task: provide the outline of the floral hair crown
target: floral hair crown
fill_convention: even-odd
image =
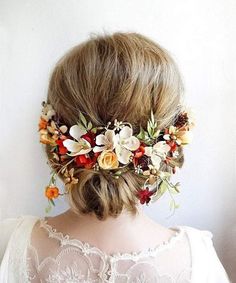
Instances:
[[[94,127],[91,121],[87,121],[84,115],[80,112],[79,118],[77,124],[69,128],[60,121],[57,114],[51,105],[44,102],[42,104],[43,108],[39,124],[40,142],[49,145],[52,156],[51,162],[60,169],[51,171],[51,177],[48,185],[45,189],[45,195],[48,199],[49,205],[46,210],[47,213],[55,203],[54,199],[67,193],[60,193],[56,183],[56,175],[62,174],[66,187],[78,183],[78,179],[74,171],[77,168],[83,168],[95,170],[107,170],[115,178],[119,178],[124,172],[131,171],[144,177],[144,182],[143,187],[138,190],[137,196],[142,204],[148,204],[150,200],[153,202],[160,198],[167,191],[170,193],[171,199],[170,205],[172,210],[178,207],[172,195],[179,192],[179,183],[174,184],[170,182],[171,173],[175,173],[176,167],[180,167],[177,162],[180,148],[190,142],[191,136],[190,131],[194,124],[190,114],[186,111],[181,113],[177,116],[173,125],[160,130],[152,112],[148,121],[146,130],[141,127],[138,134],[134,136],[132,125],[127,122],[123,122],[115,120],[113,123],[109,122],[106,127]]]

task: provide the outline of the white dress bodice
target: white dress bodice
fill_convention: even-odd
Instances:
[[[181,226],[171,227],[176,232],[168,241],[146,250],[128,253],[123,253],[107,254],[98,248],[80,240],[71,238],[69,235],[65,235],[48,224],[47,219],[31,216],[22,216],[16,219],[16,227],[12,229],[14,220],[8,220],[11,232],[9,240],[7,242],[5,252],[0,253],[3,258],[0,270],[0,282],[3,283],[52,283],[56,282],[81,283],[179,283],[226,283],[230,282],[224,269],[216,254],[212,241],[212,234],[208,231],[204,231],[185,226]],[[1,229],[5,229],[4,241],[6,241],[7,227],[7,220],[0,227]]]

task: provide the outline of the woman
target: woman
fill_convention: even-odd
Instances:
[[[67,196],[70,207],[67,211],[54,217],[39,218],[35,216],[23,216],[6,220],[1,223],[1,242],[0,257],[2,261],[0,272],[0,282],[137,282],[168,282],[219,283],[230,282],[213,246],[212,233],[185,226],[166,228],[156,223],[146,216],[142,209],[143,205],[158,200],[166,191],[171,195],[171,207],[177,208],[173,195],[179,191],[179,184],[171,184],[170,175],[183,164],[183,147],[189,142],[193,121],[183,105],[183,87],[179,72],[172,58],[161,46],[146,37],[136,33],[115,33],[111,35],[94,37],[70,50],[57,64],[50,79],[47,102],[43,102],[43,107],[39,125],[40,142],[46,145],[46,151],[53,172],[45,193],[49,203],[48,211],[55,203],[55,199],[63,195]],[[56,185],[57,175],[65,184],[64,194]]]

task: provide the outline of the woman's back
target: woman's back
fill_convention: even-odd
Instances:
[[[32,282],[62,282],[91,282],[190,282],[191,274],[191,257],[188,239],[186,234],[182,228],[176,229],[175,234],[164,243],[157,245],[154,249],[140,251],[140,249],[132,253],[116,253],[109,255],[96,247],[78,239],[72,238],[57,231],[43,219],[37,225],[35,230],[33,242],[33,247],[30,247],[29,252],[31,268],[33,278]]]
[[[50,282],[76,282],[80,283],[101,282],[111,282],[118,283],[129,282],[178,283],[186,282],[197,283],[225,283],[229,282],[223,267],[216,254],[211,240],[212,236],[211,232],[198,230],[190,227],[182,226],[172,227],[173,234],[164,242],[160,242],[157,235],[152,235],[158,245],[149,245],[150,249],[143,249],[137,248],[131,252],[127,247],[133,245],[125,243],[123,245],[123,250],[119,238],[110,240],[110,244],[113,243],[114,250],[116,250],[116,241],[122,251],[109,254],[101,250],[100,248],[78,238],[71,237],[63,233],[48,223],[53,223],[53,218],[41,218],[30,216],[24,216],[15,219],[15,226],[6,248],[6,252],[2,262],[0,273],[1,283],[9,282],[13,283]],[[136,231],[137,235],[133,242],[140,238],[141,231]],[[99,233],[95,233],[91,238],[99,238]],[[2,229],[7,230],[7,221],[5,221],[5,225]],[[129,238],[129,231],[124,234]],[[128,252],[124,249],[125,246]]]

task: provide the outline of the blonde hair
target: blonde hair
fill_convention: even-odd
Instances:
[[[111,120],[126,121],[131,123],[136,134],[140,126],[145,128],[152,109],[161,129],[173,123],[174,119],[182,111],[182,102],[183,86],[178,68],[173,60],[166,50],[150,39],[138,33],[124,33],[118,32],[110,35],[97,35],[71,49],[59,60],[54,69],[50,79],[47,102],[51,104],[63,122],[70,127],[78,121],[80,111],[96,126],[105,125]],[[125,209],[134,214],[137,212],[137,205],[138,201],[137,194],[144,182],[143,178],[131,172],[124,173],[119,179],[115,179],[108,173],[91,169],[79,168],[74,171],[79,180],[78,184],[72,185],[68,191],[68,198],[71,208],[78,214],[94,213],[98,219],[104,220],[109,216],[117,217]],[[49,160],[53,157],[48,146],[46,150]],[[183,163],[183,155],[181,155],[178,162]]]

